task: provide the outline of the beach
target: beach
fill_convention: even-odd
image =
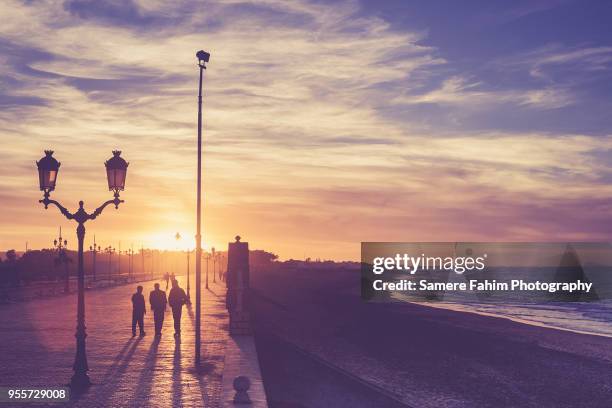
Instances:
[[[385,407],[389,406],[430,407],[609,407],[612,390],[612,338],[540,327],[506,319],[462,311],[448,310],[404,302],[366,303],[360,297],[358,268],[331,266],[327,268],[292,267],[278,263],[270,267],[254,269],[251,274],[254,327],[268,398],[272,407]]]

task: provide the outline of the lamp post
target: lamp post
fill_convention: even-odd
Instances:
[[[129,281],[133,281],[133,254],[134,256],[133,243],[128,251],[129,257],[129,259],[128,280]]]
[[[223,282],[222,275],[223,257],[223,253],[218,253],[218,260],[217,273],[219,281],[219,282]]]
[[[202,249],[201,244],[202,240],[201,231],[201,212],[202,200],[201,177],[202,155],[202,88],[203,70],[206,69],[206,64],[210,58],[210,54],[202,50],[195,53],[198,60],[199,74],[198,109],[198,126],[197,149],[197,210],[196,247],[196,300],[195,323],[195,362],[196,366],[200,366],[200,340],[201,318],[201,263]]]
[[[186,252],[187,256],[187,305],[189,306],[191,305],[190,292],[190,256],[191,250],[187,248]]]
[[[108,260],[107,264],[109,285],[112,277],[112,255],[115,251],[115,248],[114,248],[109,245],[105,248],[104,252],[108,254]]]
[[[178,231],[175,235],[176,242],[177,244],[176,248],[176,252],[174,255],[174,272],[176,276],[180,273],[179,262],[179,258],[177,257],[180,252],[179,247],[179,242],[181,238],[181,236],[179,232]]]
[[[207,290],[209,287],[208,277],[209,265],[210,254],[207,253],[205,257],[206,261],[206,279],[205,286]]]
[[[141,274],[143,275],[143,279],[146,273],[145,269],[145,265],[144,252],[143,244],[141,242],[140,256],[141,254]]]
[[[216,263],[216,254],[215,249],[213,246],[211,249],[211,254],[213,265],[212,269],[213,283],[216,283],[216,267],[215,269]]]
[[[44,198],[38,201],[47,209],[50,204],[54,204],[67,219],[76,221],[78,225],[76,229],[78,240],[78,288],[77,307],[76,352],[73,368],[74,373],[71,379],[71,387],[75,392],[79,392],[87,388],[91,383],[87,373],[88,367],[86,352],[86,339],[84,285],[84,270],[83,259],[85,228],[84,224],[88,221],[96,219],[108,205],[113,204],[117,210],[120,203],[124,202],[119,197],[119,192],[124,190],[128,164],[120,155],[121,151],[113,151],[113,157],[105,162],[109,191],[114,191],[114,199],[105,202],[90,214],[85,211],[83,201],[79,201],[79,207],[77,211],[72,213],[55,200],[50,199],[50,192],[55,189],[58,172],[60,164],[56,159],[52,157],[53,151],[47,150],[44,157],[37,162],[40,190],[44,192]]]
[[[122,252],[121,247],[121,241],[119,241],[118,250],[118,274],[117,274],[120,280],[121,278],[121,256]]]
[[[93,245],[89,248],[92,253],[93,257],[92,271],[93,273],[93,280],[95,283],[96,279],[96,259],[97,253],[101,251],[101,248],[98,244],[96,247],[96,243],[95,236],[94,234],[94,240]]]
[[[225,282],[226,277],[227,265],[227,251],[225,254],[221,254],[221,258],[219,261],[219,279],[221,279],[221,282]],[[227,287],[227,283],[226,281],[226,285]]]
[[[62,238],[61,225],[59,228],[59,235],[57,239],[55,239],[53,243],[56,250],[57,250],[58,256],[56,259],[57,264],[63,263],[65,268],[65,277],[64,292],[69,294],[69,278],[70,280],[69,271],[69,259],[67,256],[66,250],[67,244],[67,240]]]

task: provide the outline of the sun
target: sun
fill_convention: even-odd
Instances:
[[[176,250],[183,251],[195,249],[195,237],[192,235],[178,231],[166,231],[162,232],[158,232],[147,234],[143,241],[143,245],[149,248],[161,250],[176,251]],[[209,251],[212,247],[221,248],[221,245],[217,245],[214,243],[202,241],[202,247],[204,251]],[[179,237],[177,240],[177,233]]]
[[[152,248],[162,250],[180,250],[182,251],[195,248],[195,239],[187,234],[175,231],[174,232],[168,231],[149,234],[146,239],[147,244],[146,245]]]

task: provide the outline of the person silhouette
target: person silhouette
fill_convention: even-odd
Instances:
[[[154,315],[155,335],[157,336],[161,336],[161,333],[164,319],[164,315],[166,308],[167,301],[166,297],[166,293],[160,289],[159,283],[155,283],[154,290],[150,292],[149,298],[151,309]]]
[[[137,292],[133,294],[131,299],[133,307],[132,322],[132,337],[136,337],[136,325],[138,324],[139,329],[141,337],[145,335],[144,326],[144,314],[146,313],[144,296],[142,295],[143,287],[139,285],[137,288]]]
[[[164,275],[164,279],[166,283],[166,290],[168,290],[170,276],[168,272],[167,271]]]
[[[168,298],[168,302],[172,310],[174,322],[174,326],[175,332],[174,336],[179,337],[181,332],[181,328],[180,324],[182,313],[182,306],[187,303],[187,297],[183,289],[179,287],[178,281],[175,278],[172,282],[172,288],[170,291]]]

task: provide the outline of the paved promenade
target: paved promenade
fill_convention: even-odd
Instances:
[[[182,319],[182,337],[179,342],[174,340],[171,310],[166,311],[162,338],[155,341],[152,315],[148,309],[145,318],[145,338],[131,337],[131,295],[135,290],[136,284],[86,292],[87,350],[91,381],[95,384],[80,399],[66,405],[77,407],[193,407],[197,406],[216,407],[221,405],[221,391],[225,349],[227,342],[227,314],[225,308],[225,287],[211,283],[209,291],[203,288],[202,363],[200,373],[194,371],[194,308],[184,308]],[[72,374],[75,346],[74,331],[76,324],[76,295],[72,295],[0,306],[0,377],[2,386],[60,386],[68,383]],[[148,307],[148,292],[153,289],[154,281],[142,283]],[[180,277],[181,286],[185,288],[185,277]],[[195,291],[192,285],[191,296],[195,300]]]

